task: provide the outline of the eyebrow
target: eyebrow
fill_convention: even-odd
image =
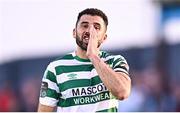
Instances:
[[[88,24],[90,22],[83,21],[85,22],[81,22],[80,24]]]
[[[81,22],[81,24],[88,24],[90,22],[83,21],[85,22]],[[94,23],[93,24],[101,26],[101,24],[96,22]]]
[[[100,26],[102,25],[96,22],[93,24]]]

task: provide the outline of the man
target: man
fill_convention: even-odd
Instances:
[[[131,85],[131,81],[128,72],[129,68],[127,62],[122,56],[118,55],[113,56],[103,51],[100,51],[100,45],[108,38],[106,33],[108,22],[108,18],[101,10],[93,8],[88,8],[79,13],[77,20],[76,25],[73,31],[73,37],[75,38],[77,45],[77,49],[72,53],[70,53],[61,58],[54,61],[49,64],[45,72],[42,82],[40,100],[38,111],[44,112],[45,111],[53,111],[56,106],[58,112],[84,112],[82,111],[91,112],[97,112],[102,111],[117,112],[118,100],[122,100],[128,97],[130,93]]]

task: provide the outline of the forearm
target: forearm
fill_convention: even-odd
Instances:
[[[116,72],[109,67],[110,66],[105,63],[104,62],[104,61],[99,58],[100,57],[95,55],[93,56],[89,56],[89,57],[95,68],[99,76],[105,85],[113,95],[117,98],[121,100],[128,97],[130,93],[131,85],[131,81],[129,77],[123,73]]]
[[[45,105],[39,104],[38,108],[38,112],[53,112],[54,111],[54,107],[47,106]]]

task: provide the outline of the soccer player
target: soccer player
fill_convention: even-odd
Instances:
[[[129,69],[128,65],[124,57],[120,55],[111,55],[104,51],[100,51],[100,47],[107,38],[107,34],[106,34],[108,23],[108,19],[106,15],[101,10],[94,8],[87,8],[79,13],[77,19],[75,28],[73,30],[73,36],[76,41],[77,47],[75,51],[64,56],[50,63],[47,68],[44,75],[41,88],[40,95],[38,111],[41,112],[49,112],[53,111],[56,107],[58,112],[101,112],[99,111],[117,112],[118,100],[122,100],[128,97],[130,93],[131,85],[131,80],[128,73]]]

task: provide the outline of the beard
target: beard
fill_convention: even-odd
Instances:
[[[87,51],[88,44],[89,43],[84,41],[85,39],[84,37],[83,39],[83,35],[81,39],[77,34],[76,36],[76,43],[82,50]],[[101,42],[99,40],[98,43],[97,48],[99,48],[101,44]]]

